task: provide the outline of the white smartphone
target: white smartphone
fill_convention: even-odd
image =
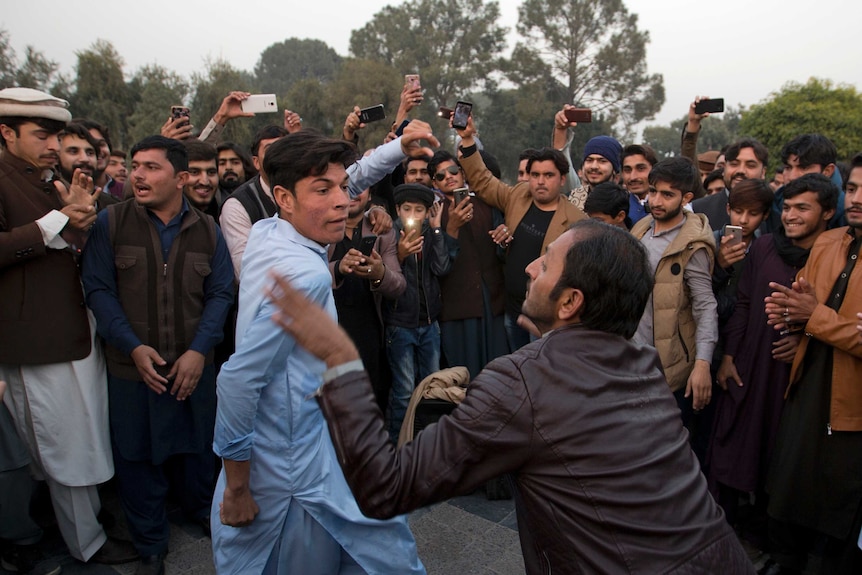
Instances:
[[[241,102],[242,111],[246,113],[273,113],[278,112],[277,102],[275,94],[256,94],[250,96]]]

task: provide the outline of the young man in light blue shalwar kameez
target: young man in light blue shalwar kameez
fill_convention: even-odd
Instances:
[[[242,264],[236,350],[218,376],[218,405],[214,449],[225,462],[215,491],[211,519],[215,565],[219,574],[416,574],[425,573],[404,515],[384,522],[367,518],[361,513],[339,467],[325,421],[312,394],[322,384],[325,364],[299,347],[270,319],[277,308],[266,298],[266,289],[274,283],[269,272],[285,275],[310,298],[336,317],[326,245],[343,237],[348,202],[345,167],[356,157],[352,145],[300,131],[276,142],[268,149],[264,167],[270,179],[280,214],[253,225]],[[358,258],[355,264],[361,274],[364,261]]]

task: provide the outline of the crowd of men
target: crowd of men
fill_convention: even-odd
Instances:
[[[573,163],[568,104],[555,115],[551,146],[523,150],[516,184],[504,183],[495,156],[480,143],[475,118],[458,127],[455,153],[441,149],[429,125],[409,116],[422,101],[421,85],[406,82],[392,131],[380,147],[358,153],[359,107],[348,113],[339,138],[323,136],[290,110],[247,143],[219,142],[225,124],[243,117],[244,92],[231,92],[199,135],[184,116],[168,118],[161,130],[124,152],[112,148],[108,126],[72,116],[65,101],[26,87],[0,90],[0,388],[0,538],[4,563],[24,573],[57,574],[60,566],[33,560],[40,530],[28,513],[34,478],[45,482],[63,540],[76,560],[110,564],[139,561],[136,574],[163,574],[169,539],[168,500],[212,537],[218,573],[424,573],[404,513],[506,474],[514,492],[526,572],[754,572],[732,529],[771,555],[764,573],[803,573],[813,553],[823,573],[862,573],[862,271],[856,270],[862,237],[862,152],[842,165],[833,142],[819,134],[801,134],[780,149],[781,176],[765,181],[770,151],[750,137],[698,155],[697,137],[706,115],[690,107],[679,156],[659,161],[649,146],[594,136]],[[399,449],[395,446],[416,384],[442,367],[466,366],[471,382],[461,407]],[[114,477],[132,544],[106,536],[97,486]]]

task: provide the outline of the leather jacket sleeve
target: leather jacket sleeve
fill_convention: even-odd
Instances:
[[[345,476],[363,513],[372,518],[388,518],[457,495],[471,492],[489,479],[521,466],[530,457],[533,440],[532,407],[517,370],[510,359],[503,357],[494,361],[471,383],[465,400],[452,413],[424,430],[411,442],[398,449],[389,440],[366,373],[356,372],[345,374],[322,386],[317,397],[326,420]]]

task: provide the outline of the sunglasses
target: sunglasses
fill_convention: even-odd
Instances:
[[[461,169],[459,166],[453,164],[447,167],[445,171],[453,175],[460,173]],[[447,175],[443,172],[437,172],[434,177],[435,180],[439,182],[444,180]]]

